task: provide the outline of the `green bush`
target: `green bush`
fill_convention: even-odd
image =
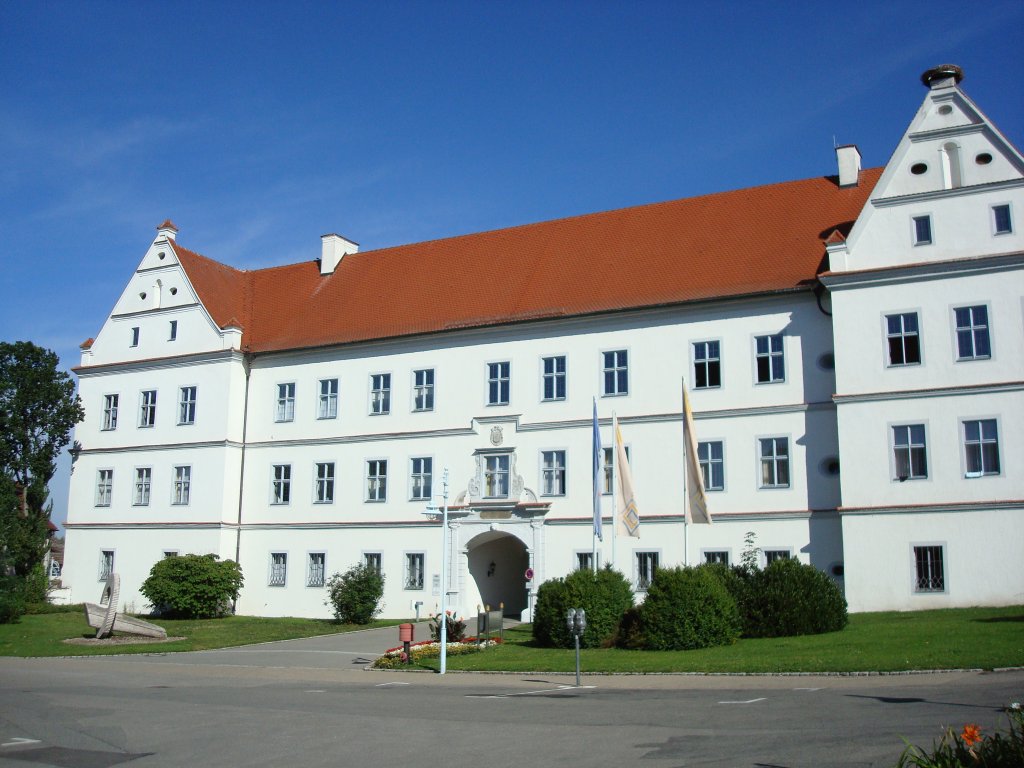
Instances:
[[[750,613],[753,597],[754,583],[760,570],[743,565],[731,566],[719,563],[699,565],[698,568],[706,570],[717,578],[731,595],[736,604],[741,620],[741,634],[747,637],[750,620]]]
[[[580,646],[586,648],[604,647],[614,643],[623,614],[633,605],[633,596],[630,584],[622,574],[608,567],[596,572],[583,569],[574,571],[568,577],[546,581],[539,589],[534,614],[533,635],[538,644],[548,647],[569,647],[575,644],[566,624],[566,615],[569,608],[583,608],[586,613],[587,627],[580,639]]]
[[[631,650],[645,649],[646,645],[642,630],[639,605],[628,609],[623,615],[615,638],[614,645],[619,648]]]
[[[11,624],[18,623],[25,612],[24,588],[21,579],[14,576],[2,576],[0,580],[0,624]]]
[[[84,603],[66,604],[56,604],[48,602],[30,602],[26,604],[26,609],[25,613],[28,615],[42,615],[68,613],[82,614],[84,610]]]
[[[466,635],[467,626],[465,621],[451,611],[447,611],[445,623],[446,643],[463,641]],[[431,617],[429,624],[429,628],[432,640],[440,642],[441,620],[441,614],[439,613]]]
[[[188,554],[167,557],[156,562],[139,590],[150,603],[155,613],[170,618],[192,619],[221,617],[229,612],[232,600],[236,600],[243,582],[243,578],[240,566],[232,560],[221,561],[213,554],[200,555]]]
[[[653,650],[684,650],[731,644],[740,636],[742,626],[739,612],[735,601],[717,576],[706,568],[678,567],[656,569],[646,599],[639,609],[640,628],[646,647]]]
[[[845,627],[848,621],[847,604],[837,585],[825,574],[814,567],[790,558],[775,561],[764,570],[756,572],[751,576],[749,597],[744,635],[750,637],[775,637],[814,634],[837,631]]]
[[[375,568],[365,564],[359,564],[349,568],[346,572],[334,574],[327,583],[328,598],[326,604],[332,608],[337,621],[345,623],[362,624],[369,624],[381,610],[380,601],[383,595],[384,585],[384,575]]]

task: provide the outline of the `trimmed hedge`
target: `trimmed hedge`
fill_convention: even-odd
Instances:
[[[606,647],[614,643],[623,614],[634,605],[632,589],[626,577],[607,566],[597,572],[580,569],[566,577],[547,581],[540,586],[534,612],[533,637],[538,644],[547,647],[572,647],[574,643],[566,625],[566,614],[569,608],[583,608],[586,612],[587,627],[580,639],[580,645],[584,648]]]
[[[775,637],[824,633],[841,630],[848,624],[847,603],[838,587],[831,578],[813,566],[791,558],[777,560],[766,568],[750,575],[749,601],[746,607],[744,637]]]
[[[170,556],[156,562],[139,590],[150,603],[155,613],[169,618],[192,619],[216,618],[226,615],[230,610],[232,601],[237,598],[243,582],[241,567],[232,560],[220,561],[215,554],[200,555],[187,554]]]
[[[657,568],[650,585],[646,599],[639,609],[639,631],[643,637],[644,647],[654,650],[684,650],[731,644],[740,636],[742,625],[741,617],[735,601],[718,576],[706,567]]]

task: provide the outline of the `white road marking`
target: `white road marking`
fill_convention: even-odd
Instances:
[[[723,701],[717,702],[720,704],[750,704],[755,703],[766,700],[766,696],[754,699],[742,701]]]
[[[407,682],[400,682],[394,681],[396,682],[391,682],[380,684],[378,684],[374,687],[404,686],[412,685]]]
[[[307,693],[314,694],[325,693],[326,691],[322,689],[314,689],[310,690],[306,690],[305,692]]]
[[[14,737],[11,741],[0,744],[0,747],[8,747],[42,743],[38,740],[18,737]]]
[[[504,694],[487,695],[475,694],[466,695],[466,698],[501,699],[521,696],[525,696],[558,692],[580,689],[593,689],[597,687],[593,685],[576,686],[564,685],[557,686],[557,688]]]
[[[797,691],[801,691],[814,692],[822,690],[822,688],[818,687],[803,687],[801,688],[794,688],[793,690]]]

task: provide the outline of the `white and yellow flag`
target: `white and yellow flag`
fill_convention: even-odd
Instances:
[[[633,480],[621,433],[616,419],[614,424],[615,458],[617,474],[615,532],[617,536],[639,537],[639,521],[638,509],[634,493]]]
[[[712,520],[708,508],[703,479],[703,474],[699,463],[698,448],[694,429],[693,416],[684,380],[682,386],[684,446],[685,458],[685,514],[687,523],[711,524]]]

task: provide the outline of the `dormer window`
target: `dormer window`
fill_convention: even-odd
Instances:
[[[917,216],[912,218],[913,228],[914,245],[924,245],[932,243],[932,234],[931,219],[929,215]]]
[[[131,332],[131,347],[136,347],[139,345],[140,335],[140,327],[132,327]]]
[[[1009,204],[1001,204],[992,207],[994,230],[995,235],[1012,233],[1012,225],[1010,208]]]

